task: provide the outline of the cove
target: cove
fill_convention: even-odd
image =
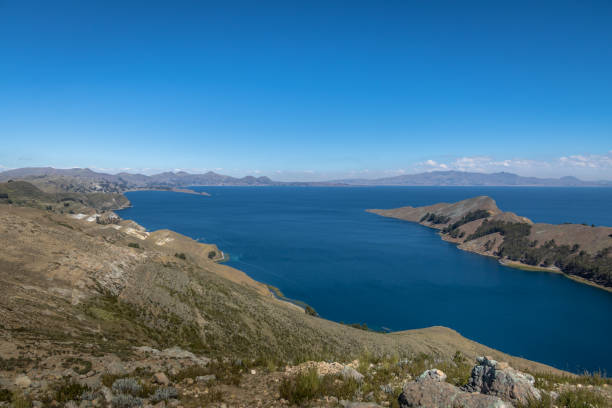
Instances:
[[[364,212],[368,208],[393,208],[405,205],[420,206],[443,201],[451,202],[479,195],[491,195],[501,209],[529,217],[535,222],[583,222],[611,226],[612,189],[581,188],[339,187],[194,187],[195,190],[209,192],[211,197],[156,191],[127,192],[134,207],[119,212],[123,218],[134,220],[150,230],[168,228],[204,242],[214,243],[231,257],[229,265],[244,271],[257,280],[279,287],[287,297],[302,300],[315,308],[322,317],[339,322],[366,323],[369,327],[402,330],[437,325],[447,326],[476,341],[505,352],[575,372],[601,370],[612,373],[612,354],[609,340],[612,336],[612,294],[568,279],[558,274],[524,271],[501,266],[496,260],[459,250],[452,244],[442,241],[434,231],[420,225],[382,217]]]

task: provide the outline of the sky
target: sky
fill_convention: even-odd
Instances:
[[[370,178],[435,170],[506,171],[532,176],[553,177],[572,175],[587,179],[612,179],[612,2],[608,1],[308,1],[67,1],[0,0],[0,169],[38,166],[85,167],[108,172],[129,171],[149,174],[165,170],[212,171],[237,176],[266,175],[278,180],[320,180],[353,177]]]

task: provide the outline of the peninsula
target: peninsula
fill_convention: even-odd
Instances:
[[[442,203],[419,207],[404,207],[393,209],[370,209],[366,211],[383,216],[417,223],[438,230],[443,240],[456,243],[460,249],[497,258],[504,265],[528,269],[563,273],[570,278],[612,291],[612,228],[569,223],[557,225],[533,222],[527,218],[508,212],[501,211],[491,197],[481,196],[453,203]]]

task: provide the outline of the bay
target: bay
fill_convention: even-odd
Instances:
[[[193,187],[211,193],[210,197],[169,192],[147,191],[126,193],[134,207],[119,212],[123,218],[132,219],[150,230],[168,228],[204,242],[214,243],[230,256],[229,265],[244,271],[256,280],[276,286],[288,297],[301,300],[314,307],[322,317],[340,322],[365,324],[376,329],[403,330],[438,325],[450,327],[468,338],[508,353],[576,372],[602,370],[612,374],[612,318],[612,294],[568,279],[558,274],[524,271],[501,266],[496,260],[459,250],[452,244],[442,241],[434,231],[417,224],[382,217],[363,211],[368,208],[393,208],[405,205],[419,206],[442,202],[452,202],[480,195],[490,195],[502,210],[514,212],[538,222],[558,223],[567,222],[612,225],[612,189],[598,188],[390,187]]]

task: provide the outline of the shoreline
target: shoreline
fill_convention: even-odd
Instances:
[[[461,250],[479,255],[497,259],[502,266],[534,272],[543,272],[560,274],[567,278],[576,282],[590,286],[607,292],[612,293],[612,287],[604,286],[576,275],[568,274],[556,267],[544,267],[525,264],[519,261],[514,261],[506,260],[495,255],[461,247],[461,242],[455,239],[442,234],[441,231],[443,229],[432,225],[427,225],[420,222],[416,221],[383,215],[378,213],[373,210],[367,209],[364,211],[388,218],[392,218],[407,222],[414,223],[436,231],[441,240],[447,242],[455,244],[455,247]]]
[[[517,269],[534,272],[544,272],[558,274],[576,282],[588,285],[612,293],[612,287],[607,287],[588,280],[579,276],[571,275],[564,272],[557,268],[551,268],[541,267],[524,264],[520,262],[516,261],[505,261],[499,258],[499,263],[504,266],[512,268]]]
[[[187,188],[179,188],[174,187],[170,188],[137,188],[129,189],[122,192],[125,193],[129,192],[148,191],[156,191],[173,192],[187,194],[205,196],[211,196],[211,194],[204,192],[198,192],[194,190]]]

